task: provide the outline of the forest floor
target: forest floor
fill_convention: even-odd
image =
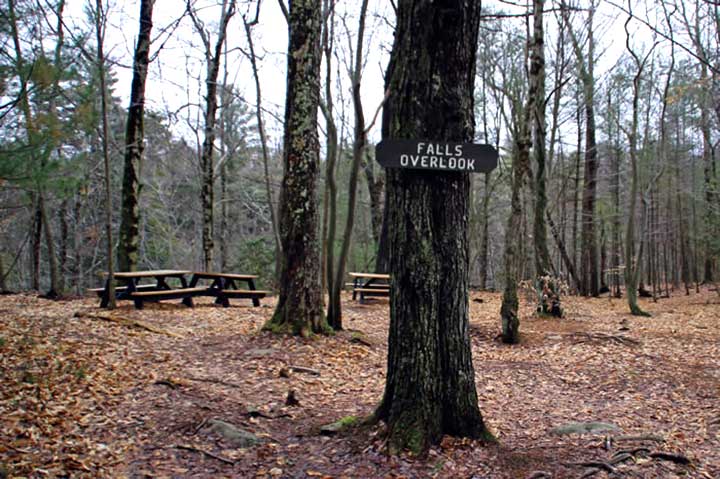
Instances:
[[[369,415],[382,396],[385,379],[389,303],[384,298],[360,304],[343,297],[345,331],[334,336],[305,339],[274,336],[259,329],[272,313],[275,298],[265,299],[262,307],[252,308],[247,300],[234,300],[232,308],[221,308],[201,299],[193,310],[176,304],[150,304],[140,312],[124,301],[116,311],[99,310],[96,299],[49,301],[29,295],[0,295],[0,477],[69,477],[108,478],[125,477],[354,478],[559,478],[600,477],[667,478],[720,478],[720,297],[713,291],[642,302],[653,318],[630,317],[624,300],[565,298],[566,319],[535,318],[530,304],[522,303],[521,345],[507,346],[498,342],[500,294],[471,292],[471,335],[480,409],[499,443],[494,445],[447,437],[424,457],[387,456],[381,425],[324,436],[319,427],[351,415]],[[550,430],[571,422],[614,423],[621,430],[602,433],[555,435]],[[227,438],[228,423],[253,434],[262,442],[249,448]],[[285,405],[291,390],[297,404]]]

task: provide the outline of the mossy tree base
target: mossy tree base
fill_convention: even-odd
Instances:
[[[282,251],[279,280],[279,298],[275,313],[264,329],[282,333],[305,336],[330,331],[325,318],[320,285],[320,252],[318,236],[317,181],[319,166],[319,144],[316,119],[319,103],[321,4],[320,0],[296,0],[291,2],[289,11],[288,84],[286,99],[283,162],[284,171],[280,195],[279,222]]]

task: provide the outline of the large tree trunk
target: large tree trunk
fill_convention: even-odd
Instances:
[[[404,169],[387,169],[387,215],[391,282],[389,347],[387,380],[383,399],[375,415],[388,423],[388,443],[392,452],[406,448],[418,452],[439,441],[443,434],[475,438],[492,439],[478,408],[468,326],[468,226],[470,181],[468,174],[427,172]],[[446,1],[441,5],[431,0],[401,0],[398,4],[395,40],[386,77],[389,94],[383,114],[383,139],[422,138],[463,142],[472,140],[474,131],[473,94],[476,49],[481,2]]]
[[[145,87],[149,61],[149,53],[151,40],[152,18],[153,7],[155,0],[141,0],[139,23],[139,31],[134,56],[130,103],[126,125],[123,178],[121,208],[121,219],[118,242],[118,267],[120,271],[132,271],[137,270],[139,241],[139,205],[141,164],[144,147],[144,115]]]
[[[319,101],[321,6],[320,0],[294,0],[290,5],[289,20],[288,75],[285,118],[284,151],[283,156],[284,172],[281,190],[279,219],[282,247],[282,260],[277,308],[271,320],[265,325],[266,329],[306,336],[315,333],[323,333],[329,330],[324,316],[320,285],[320,260],[318,234],[317,180],[319,165],[319,144],[316,120]]]

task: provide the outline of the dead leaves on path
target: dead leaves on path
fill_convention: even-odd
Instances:
[[[720,367],[720,319],[713,293],[645,303],[654,318],[633,318],[625,313],[626,305],[618,300],[566,298],[566,320],[535,318],[532,304],[522,305],[521,345],[509,347],[494,341],[498,328],[499,294],[481,293],[470,303],[473,358],[481,410],[501,445],[489,447],[464,439],[446,438],[423,459],[385,455],[381,427],[322,436],[319,429],[344,417],[369,415],[381,397],[385,382],[387,301],[345,302],[345,331],[335,336],[309,339],[278,337],[258,331],[272,311],[272,299],[261,308],[238,306],[222,309],[201,301],[193,310],[173,304],[150,305],[140,312],[124,306],[112,312],[96,309],[94,301],[53,302],[22,295],[0,297],[0,367],[3,383],[0,393],[0,464],[12,476],[118,477],[125,476],[185,477],[465,477],[502,478],[607,476],[608,466],[631,477],[720,477]],[[620,427],[609,446],[603,435],[550,436],[548,431],[564,423],[604,421]],[[207,425],[228,423],[263,440],[254,447],[239,447]]]

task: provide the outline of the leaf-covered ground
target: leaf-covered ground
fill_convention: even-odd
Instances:
[[[304,339],[272,336],[259,328],[272,313],[273,297],[256,309],[238,300],[226,310],[201,299],[193,310],[167,301],[136,312],[128,302],[112,313],[98,309],[96,299],[53,302],[26,295],[0,296],[0,477],[329,477],[334,478],[417,477],[510,478],[547,477],[720,478],[720,302],[715,291],[643,303],[653,318],[631,318],[623,300],[566,298],[567,319],[534,318],[530,304],[523,306],[522,344],[510,347],[497,342],[499,294],[471,293],[471,333],[480,407],[499,444],[490,445],[447,437],[424,458],[386,455],[381,425],[328,435],[320,434],[320,427],[344,417],[370,414],[383,394],[389,304],[383,298],[362,305],[344,298],[345,331],[335,336]],[[245,449],[225,439],[212,424],[219,419],[256,435],[262,443]],[[622,429],[608,433],[555,435],[551,429],[573,422],[612,423]],[[285,405],[291,391],[298,404]]]

